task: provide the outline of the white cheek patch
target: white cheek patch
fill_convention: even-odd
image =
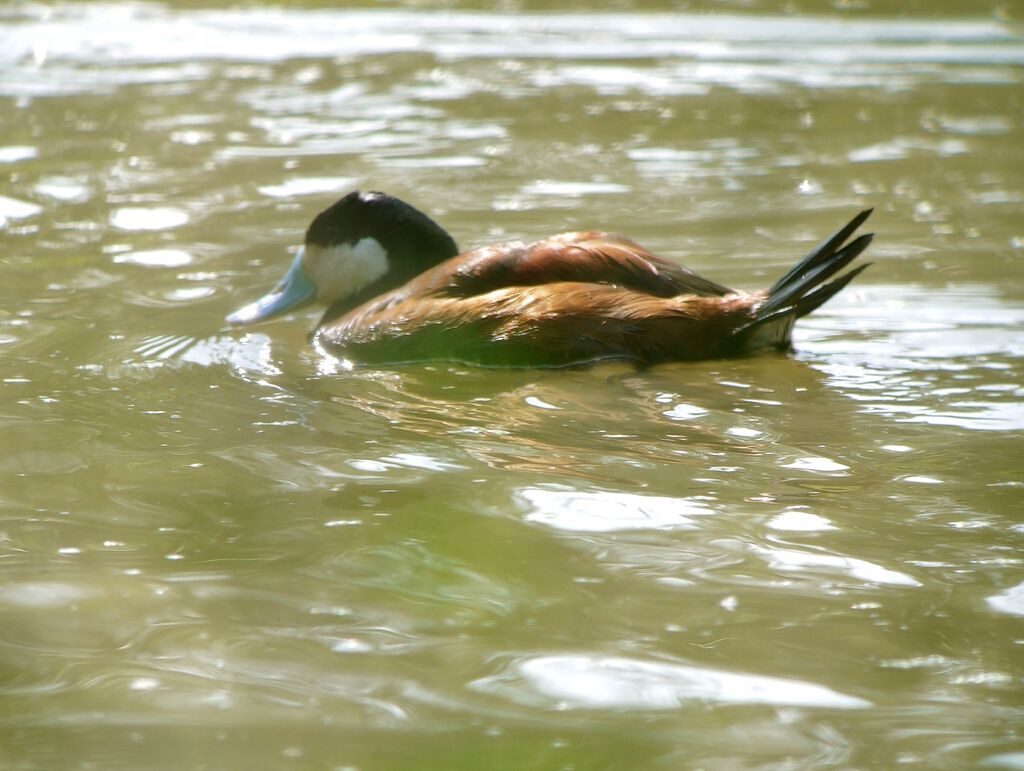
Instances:
[[[307,246],[307,250],[317,248],[318,253],[310,266],[307,262],[308,275],[317,288],[317,297],[321,302],[330,303],[358,292],[387,273],[389,268],[386,251],[377,240],[371,237],[364,237],[354,244],[345,243],[331,247],[319,248]]]

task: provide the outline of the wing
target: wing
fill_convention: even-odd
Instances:
[[[537,285],[558,282],[592,283],[618,286],[658,297],[693,295],[718,297],[734,292],[677,264],[654,254],[623,236],[595,231],[562,234],[528,244],[515,242],[480,248],[459,256],[435,269],[413,283],[425,282],[421,288],[449,297],[471,297],[504,287]]]
[[[392,363],[426,360],[451,360],[490,366],[558,367],[607,358],[629,359],[649,363],[671,360],[694,360],[729,355],[733,330],[751,319],[751,309],[762,295],[734,294],[724,297],[683,296],[664,299],[621,287],[590,283],[557,282],[534,286],[505,287],[471,297],[420,296],[389,303],[372,302],[316,331],[317,347],[330,353],[364,363]]]

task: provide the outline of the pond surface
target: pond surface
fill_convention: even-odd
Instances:
[[[210,9],[152,4],[11,4],[0,11],[0,701],[0,767],[15,769],[679,769],[1024,768],[1024,366],[1024,32],[1009,3],[910,3],[898,18],[873,3],[690,3],[685,13],[620,3],[606,13],[579,2],[556,14],[535,3],[340,10],[324,7]],[[315,312],[239,331],[222,318],[275,283],[313,214],[354,186],[391,191],[436,216],[465,247],[592,226],[620,232],[727,285],[761,288],[860,208],[874,205],[871,269],[798,328],[795,355],[638,368],[620,362],[566,371],[481,370],[447,363],[351,371],[319,359],[306,345]]]

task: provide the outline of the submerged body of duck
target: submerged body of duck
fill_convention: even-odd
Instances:
[[[313,335],[315,345],[325,353],[359,362],[380,364],[439,359],[494,366],[564,366],[613,357],[647,363],[715,358],[790,348],[793,323],[837,294],[865,265],[832,279],[867,247],[871,234],[848,240],[871,212],[866,210],[813,250],[768,290],[751,293],[730,289],[655,255],[625,237],[597,231],[566,233],[530,243],[509,242],[460,253],[453,239],[428,216],[391,195],[353,191],[315,217],[288,273],[273,292],[228,316],[230,323],[250,323],[317,301],[328,306]]]

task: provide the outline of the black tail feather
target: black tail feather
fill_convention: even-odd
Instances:
[[[811,313],[837,294],[872,263],[866,263],[832,281],[819,287],[815,290],[802,298],[793,306],[798,318]]]
[[[806,293],[840,271],[862,253],[872,240],[874,234],[867,234],[859,237],[842,248],[825,256],[815,253],[799,265],[797,271],[785,282],[769,291],[768,297],[758,310],[758,315],[765,314],[799,301]]]
[[[867,209],[856,216],[846,225],[813,249],[770,288],[765,299],[757,308],[753,320],[735,331],[740,349],[755,348],[767,344],[783,347],[787,346],[792,325],[795,320],[814,311],[840,291],[869,265],[862,265],[831,281],[827,281],[844,269],[865,250],[873,238],[873,234],[862,235],[846,243],[856,230],[869,217],[873,210]]]
[[[769,291],[769,297],[785,287],[799,275],[829,260],[843,244],[867,219],[873,213],[873,207],[861,212],[846,225],[824,240],[813,249],[789,271],[774,284]]]

